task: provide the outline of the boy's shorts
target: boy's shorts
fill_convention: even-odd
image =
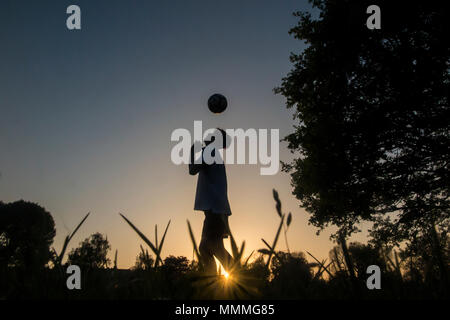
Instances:
[[[210,211],[205,211],[205,219],[203,225],[202,238],[207,239],[218,239],[227,238],[230,233],[228,222],[228,215],[224,214],[217,214]]]

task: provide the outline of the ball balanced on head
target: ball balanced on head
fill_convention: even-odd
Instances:
[[[211,95],[208,100],[208,107],[210,111],[216,114],[222,113],[227,107],[227,101],[225,97],[221,94],[216,93],[216,94]]]

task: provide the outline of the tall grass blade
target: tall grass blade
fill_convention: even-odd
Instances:
[[[330,262],[325,266],[325,264],[326,260],[325,260],[322,262],[323,266],[323,268],[321,264],[320,268],[314,277],[314,279],[318,279],[329,266],[333,263],[332,261]]]
[[[341,264],[339,260],[338,255],[336,248],[333,249],[333,250],[335,258],[337,269],[338,267],[339,272],[342,272],[343,271],[341,267]]]
[[[158,235],[157,226],[155,223],[155,246],[156,248],[160,247],[158,245]]]
[[[158,252],[158,256],[157,254],[156,261],[158,261],[158,260],[162,263],[161,257],[160,256],[165,239],[171,220],[169,220],[162,238],[160,243],[158,248],[157,246]]]
[[[167,225],[164,233],[160,243],[159,248],[161,250],[166,236],[168,228],[171,222],[171,221],[170,219]]]
[[[287,218],[287,226],[289,227],[291,223],[292,219],[292,215],[290,211]]]
[[[62,264],[62,260],[64,256],[66,250],[69,242],[70,241],[70,237],[71,236],[67,235],[64,241],[63,246],[60,253],[58,257],[58,264],[60,265]]]
[[[189,220],[187,220],[188,228],[190,236],[193,246],[195,254],[196,255],[199,262],[200,265],[201,263],[201,258],[200,254],[198,250],[197,244],[192,230]]]
[[[275,255],[280,262],[281,260],[281,259],[278,255],[268,243],[263,239],[261,239],[263,242],[269,249],[268,251],[262,251],[265,249],[259,250],[259,252],[270,255]]]
[[[266,268],[268,268],[272,257],[272,255],[275,251],[276,245],[277,244],[280,233],[283,226],[284,220],[284,215],[281,215],[281,220],[272,246],[268,246],[270,247],[272,252],[269,255],[268,259],[266,263]],[[277,194],[275,190],[274,191],[274,195]]]
[[[276,209],[277,213],[280,217],[280,218],[282,217],[281,206],[281,202],[279,198],[279,194],[278,194],[277,190],[273,189],[272,192],[273,190],[273,197],[276,203]]]
[[[284,219],[284,215],[282,215],[281,221],[278,229],[272,246],[273,250],[275,250],[276,245],[278,241],[281,230],[283,225]]]
[[[245,246],[245,241],[243,241],[239,252],[239,261],[242,257],[244,252]]]
[[[237,245],[233,236],[231,232],[230,233],[230,238],[232,253],[234,260],[237,260],[238,258],[239,253]]]
[[[244,266],[246,266],[248,264],[249,260],[253,254],[254,252],[253,250],[249,256],[248,256],[243,265]]]
[[[306,251],[308,255],[309,255],[320,265],[321,265],[331,278],[335,278],[333,276],[328,269],[328,266],[333,262],[331,262],[326,266],[317,259],[310,253],[307,251]]]
[[[319,268],[313,278],[313,280],[319,279],[318,278],[322,273],[323,270],[322,265],[319,265]]]
[[[263,248],[264,249],[259,249],[258,252],[262,254],[269,255],[271,251],[271,250]]]
[[[119,213],[120,215],[130,226],[141,238],[145,243],[149,246],[156,256],[159,254],[158,251],[158,250],[153,244],[137,227],[133,225],[133,223],[120,213]],[[156,261],[158,261],[157,259]]]
[[[274,250],[272,248],[263,238],[261,239],[265,245],[269,248],[269,252]]]
[[[78,225],[74,230],[70,236],[69,241],[70,241],[77,231],[78,231],[82,224],[83,224],[90,214],[90,212],[87,213],[87,214]]]
[[[90,214],[90,212],[87,213],[87,214],[81,221],[70,235],[66,236],[65,240],[64,241],[62,249],[58,257],[58,262],[61,266],[62,263],[62,260],[66,251],[68,245],[70,241],[78,230],[88,217]]]

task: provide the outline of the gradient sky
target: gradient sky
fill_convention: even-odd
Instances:
[[[106,234],[112,246],[111,257],[117,248],[119,268],[127,268],[134,264],[141,240],[117,214],[122,212],[153,240],[155,223],[161,234],[168,220],[172,220],[163,250],[163,257],[169,254],[193,257],[185,220],[190,219],[199,241],[203,217],[203,213],[193,211],[196,177],[189,176],[186,166],[176,166],[170,161],[171,132],[178,127],[193,130],[193,120],[203,120],[204,128],[219,126],[226,128],[279,128],[281,137],[292,131],[292,112],[284,107],[284,98],[272,92],[291,68],[289,52],[300,52],[304,47],[301,42],[288,35],[288,30],[297,23],[291,12],[312,9],[306,1],[102,1],[36,1],[2,0],[0,4],[0,164],[0,200],[7,202],[23,199],[39,203],[53,214],[57,230],[54,245],[59,252],[64,238],[90,210],[91,215],[70,244],[70,249],[95,231]],[[263,247],[261,237],[272,243],[279,220],[274,208],[271,188],[279,190],[284,210],[294,215],[288,235],[291,250],[309,251],[321,258],[326,258],[332,245],[329,239],[330,229],[316,237],[316,229],[307,224],[308,216],[292,195],[289,176],[281,172],[274,176],[260,176],[258,165],[227,166],[230,205],[233,212],[229,223],[238,242],[247,241],[246,254]],[[229,108],[219,116],[211,114],[206,107],[206,99],[214,92],[221,92],[229,99]],[[69,31],[66,27],[66,8],[71,4],[80,5],[82,14],[82,31]],[[280,160],[291,158],[285,144],[280,144]],[[285,249],[283,238],[277,249]],[[365,239],[361,233],[356,239]]]

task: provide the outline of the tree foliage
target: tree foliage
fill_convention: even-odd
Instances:
[[[50,213],[37,204],[21,200],[10,203],[4,203],[0,202],[0,265],[8,267],[32,269],[45,267],[51,256],[50,247],[56,232],[54,221]]]
[[[358,222],[365,220],[376,221],[375,228],[384,233],[386,240],[400,240],[434,224],[443,224],[449,217],[449,209],[450,113],[448,104],[450,55],[450,46],[448,34],[449,20],[443,5],[432,1],[411,2],[401,1],[378,1],[382,17],[380,30],[369,30],[366,26],[366,9],[372,2],[356,0],[318,0],[311,3],[321,12],[317,18],[306,12],[296,12],[299,22],[290,32],[295,38],[305,41],[307,47],[302,53],[290,55],[294,67],[275,91],[286,98],[288,108],[294,109],[295,131],[286,137],[289,149],[297,155],[294,161],[284,165],[284,170],[291,173],[294,194],[311,215],[310,222],[321,229],[330,224],[337,225],[345,236],[355,231]]]
[[[106,237],[99,233],[94,233],[83,241],[78,248],[72,249],[68,256],[68,264],[77,265],[82,268],[89,269],[93,269],[106,268],[110,264],[110,260],[107,256],[109,251],[111,247]]]
[[[176,256],[170,255],[164,259],[164,262],[163,269],[170,273],[183,274],[189,271],[190,270],[190,266],[189,261],[185,256]]]

